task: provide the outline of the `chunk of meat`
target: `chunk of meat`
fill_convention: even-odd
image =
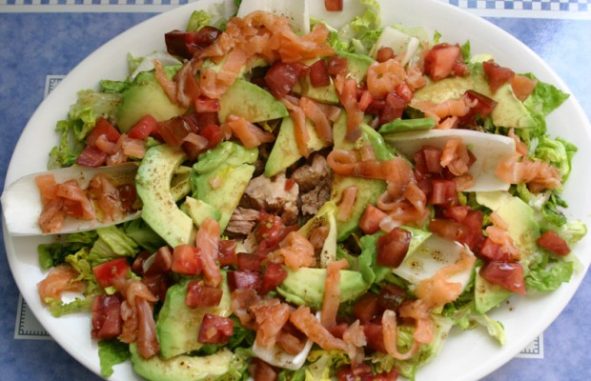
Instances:
[[[305,193],[301,195],[301,211],[304,216],[311,216],[315,215],[322,206],[330,199],[331,187],[331,182],[328,180],[324,180],[317,184],[317,186],[310,191]]]
[[[232,235],[246,236],[250,234],[254,229],[261,213],[258,210],[240,207],[239,207],[234,210],[226,229],[226,232]]]
[[[264,176],[257,177],[251,180],[245,191],[244,198],[247,204],[251,207],[258,210],[264,210],[270,213],[280,214],[285,224],[292,224],[296,222],[299,213],[297,205],[297,201],[299,190],[297,185],[291,186],[288,190],[287,180],[283,174],[276,177],[272,180]]]

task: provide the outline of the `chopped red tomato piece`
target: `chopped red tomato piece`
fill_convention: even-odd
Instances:
[[[130,138],[135,139],[145,140],[155,132],[157,131],[158,127],[158,123],[155,118],[150,115],[146,115],[139,120],[128,132],[127,134]]]
[[[164,121],[158,123],[158,132],[166,144],[174,147],[178,147],[182,144],[184,139],[191,131],[189,126],[182,117],[174,117],[174,118]]]
[[[330,79],[328,71],[326,62],[321,59],[310,66],[309,74],[310,82],[313,87],[319,87],[328,86],[330,83]]]
[[[279,216],[273,215],[266,213],[261,213],[258,223],[255,230],[255,236],[258,242],[266,242],[267,246],[269,247],[278,245],[285,236],[285,226]]]
[[[119,258],[101,264],[93,267],[93,272],[96,279],[99,285],[104,288],[108,287],[113,285],[116,279],[125,278],[130,271],[130,267],[125,258]]]
[[[436,45],[429,51],[425,57],[424,71],[432,79],[437,81],[446,78],[454,73],[454,68],[458,62],[463,62],[460,47],[457,45],[451,45],[445,43]]]
[[[523,269],[520,263],[509,263],[496,261],[492,261],[483,266],[480,271],[480,275],[489,282],[500,286],[508,290],[521,295],[525,295],[526,293]]]
[[[490,238],[486,238],[482,246],[479,251],[479,256],[489,261],[493,261],[508,262],[512,259],[512,254],[504,250],[502,246],[494,242]]]
[[[372,323],[368,323],[363,326],[364,333],[366,337],[367,343],[368,348],[378,352],[387,353],[384,345],[383,330],[381,324]]]
[[[396,92],[392,90],[386,97],[383,109],[380,116],[380,124],[391,122],[393,120],[401,117],[404,110],[408,103],[408,101],[401,96]]]
[[[492,60],[490,60],[483,63],[483,67],[491,92],[494,93],[503,85],[512,79],[515,73],[510,69],[499,65]]]
[[[456,184],[453,180],[433,179],[432,182],[432,186],[430,198],[430,204],[435,205],[448,205],[452,204],[457,201],[457,197]]]
[[[223,317],[208,313],[204,316],[198,336],[199,342],[207,344],[224,344],[228,342],[234,331],[233,322],[230,318]]]
[[[325,7],[327,11],[342,11],[343,9],[343,0],[325,0],[324,3],[325,3]]]
[[[219,249],[218,260],[221,266],[226,266],[237,265],[237,261],[236,252],[237,242],[234,240],[220,240],[219,245]]]
[[[170,271],[172,266],[172,254],[170,249],[166,246],[160,248],[153,254],[146,259],[142,266],[143,270],[143,274],[149,276],[153,275],[157,275],[166,273]]]
[[[478,118],[486,118],[493,111],[497,104],[497,102],[490,98],[484,95],[472,90],[467,90],[464,95],[472,106],[471,107],[468,113],[459,119],[459,126],[475,126]]]
[[[444,238],[455,241],[460,241],[467,233],[468,229],[462,224],[458,222],[442,219],[433,219],[429,224],[429,230],[434,233]]]
[[[391,284],[385,284],[380,290],[378,297],[378,305],[381,311],[385,310],[389,310],[396,311],[398,308],[407,297],[406,291],[398,286]]]
[[[221,33],[221,31],[211,26],[206,26],[195,32],[185,32],[177,30],[172,31],[165,34],[165,41],[168,53],[174,55],[189,59],[191,59],[195,53],[197,53],[209,46],[216,40]]]
[[[327,69],[329,74],[333,76],[335,76],[338,74],[344,73],[347,71],[348,63],[347,59],[343,57],[337,56],[331,56],[327,61]]]
[[[383,218],[387,216],[387,214],[376,207],[370,204],[368,205],[363,214],[360,221],[359,226],[362,231],[367,234],[371,234],[376,233],[380,229],[379,225]]]
[[[190,308],[207,307],[211,307],[219,305],[223,293],[221,288],[205,285],[203,281],[194,280],[187,284],[187,293],[185,299],[185,304]]]
[[[555,232],[550,230],[543,233],[537,240],[537,245],[559,256],[565,256],[570,253],[570,249],[566,241],[562,238]]]
[[[212,148],[218,145],[223,140],[224,136],[222,129],[218,125],[214,124],[208,124],[200,130],[200,135],[208,140],[208,148]]]
[[[105,118],[99,117],[96,121],[95,127],[91,130],[86,139],[87,145],[90,146],[95,146],[98,139],[101,135],[105,135],[105,136],[109,142],[115,142],[119,139],[120,135],[119,131]]]
[[[174,249],[171,269],[174,272],[185,275],[196,275],[201,273],[202,269],[202,264],[200,256],[200,249],[193,247],[189,245],[179,245]]]
[[[262,282],[261,289],[261,293],[265,294],[268,292],[273,290],[283,282],[287,276],[287,272],[282,265],[276,263],[268,263],[264,272]]]
[[[516,96],[519,100],[523,101],[529,97],[529,96],[534,90],[537,84],[537,81],[526,76],[515,74],[511,81],[511,85],[514,92]]]
[[[400,228],[394,228],[393,230],[378,239],[377,248],[377,263],[383,266],[394,267],[398,267],[402,262],[407,254],[412,236],[411,233]]]
[[[111,339],[120,335],[122,328],[122,322],[120,312],[121,300],[115,295],[110,296],[106,295],[99,295],[94,298],[92,309],[92,327],[91,334],[92,338],[101,340],[104,339]]]
[[[104,152],[93,146],[86,146],[76,160],[76,163],[81,166],[92,167],[98,167],[104,164],[107,158],[107,154]]]

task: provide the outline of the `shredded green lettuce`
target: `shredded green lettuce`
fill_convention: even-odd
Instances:
[[[569,96],[569,95],[552,85],[538,80],[538,81],[532,93],[524,102],[524,104],[536,122],[536,127],[528,129],[521,129],[516,132],[527,142],[535,138],[540,138],[544,136],[546,132],[546,116],[560,106]],[[529,73],[525,75],[532,79],[537,79],[533,74]]]
[[[111,376],[113,373],[113,366],[124,362],[131,357],[128,344],[115,340],[103,340],[98,342],[98,351],[101,371],[101,375],[106,378]]]
[[[573,262],[566,260],[546,259],[548,262],[530,269],[525,279],[528,291],[532,289],[541,292],[548,292],[556,290],[561,284],[570,281],[574,268]]]
[[[334,30],[330,32],[328,41],[331,46],[337,51],[365,54],[369,52],[378,39],[382,30],[380,12],[380,4],[375,0],[359,0],[366,7],[364,13],[356,17],[338,31]]]
[[[92,265],[89,259],[89,250],[85,248],[73,254],[68,255],[65,259],[65,262],[72,266],[79,274],[77,280],[86,282],[85,295],[93,295],[97,294],[100,289],[94,276],[92,269]]]
[[[305,381],[331,381],[334,374],[334,370],[350,363],[349,357],[343,352],[334,350],[335,351],[327,351],[318,349],[316,350],[312,350],[309,354],[307,360],[310,364],[306,367],[305,374]]]
[[[567,242],[570,247],[579,241],[585,236],[587,232],[587,228],[585,224],[581,221],[577,220],[571,220],[563,224],[558,231],[558,234]]]
[[[125,234],[126,233],[115,226],[110,226],[108,227],[100,228],[96,230],[99,238],[94,244],[89,253],[88,259],[94,263],[104,262],[119,256],[134,256],[138,250],[138,246],[136,242]]]
[[[217,378],[216,377],[216,381],[245,381],[249,379],[249,375],[248,368],[249,358],[253,357],[252,349],[248,348],[244,348],[240,347],[234,350],[234,357],[230,364],[229,369],[225,374]]]
[[[211,19],[211,15],[207,12],[203,10],[197,10],[192,12],[186,30],[189,32],[193,32],[198,31],[202,28],[206,26],[210,25]]]
[[[124,224],[123,229],[124,233],[140,246],[150,252],[154,252],[161,247],[166,245],[165,241],[159,236],[141,219],[135,219]]]
[[[65,258],[70,254],[74,254],[83,248],[90,248],[99,236],[93,231],[90,232],[76,233],[65,235],[57,242],[45,244],[40,244],[37,249],[40,266],[43,270],[47,270],[52,267],[56,266],[65,262]]]
[[[577,151],[577,147],[563,139],[560,138],[552,139],[547,136],[543,136],[539,140],[534,153],[534,157],[549,163],[557,167],[560,171],[563,183],[567,180],[572,168],[572,159]]]
[[[56,317],[60,317],[67,314],[82,312],[89,312],[91,308],[92,302],[92,298],[88,297],[82,298],[76,298],[70,302],[64,302],[60,300],[52,300],[48,301],[47,306],[52,316]]]

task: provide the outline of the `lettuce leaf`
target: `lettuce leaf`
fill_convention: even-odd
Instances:
[[[128,344],[115,340],[103,340],[98,342],[98,351],[102,376],[106,378],[111,376],[113,373],[113,366],[124,362],[131,357]]]
[[[60,120],[56,126],[56,131],[59,137],[59,141],[58,145],[54,146],[50,152],[49,156],[48,169],[54,169],[73,165],[85,146],[84,142],[77,139],[74,133],[75,127],[78,123],[78,121],[72,120]]]
[[[43,270],[47,270],[52,267],[56,266],[65,262],[65,259],[68,255],[73,254],[84,248],[90,248],[99,236],[93,231],[88,232],[75,233],[62,236],[59,242],[44,244],[40,244],[37,248],[40,266]]]
[[[64,302],[60,300],[52,300],[47,303],[47,307],[52,315],[52,316],[56,317],[60,317],[67,314],[73,313],[84,312],[88,312],[91,310],[92,302],[92,297],[84,297],[82,298],[77,298],[70,302]]]
[[[166,245],[165,241],[159,236],[141,219],[137,219],[128,222],[124,224],[123,229],[126,235],[134,241],[140,246],[150,252],[154,252],[161,247]]]
[[[198,31],[202,28],[206,26],[210,25],[211,19],[211,15],[207,12],[203,10],[197,10],[192,12],[186,29],[188,33],[189,32],[193,32]]]
[[[517,133],[526,143],[535,138],[540,138],[544,136],[546,132],[546,116],[560,106],[569,96],[569,95],[552,85],[538,80],[537,84],[532,93],[524,102],[524,104],[536,122],[537,126],[530,129],[520,129]],[[533,74],[529,73],[525,75],[532,79],[537,79]]]
[[[378,39],[382,30],[380,12],[380,4],[375,0],[359,0],[366,8],[363,14],[355,17],[346,25],[338,31],[330,31],[328,42],[336,51],[342,51],[354,53],[367,54],[371,49]]]
[[[333,350],[335,351],[327,351],[318,349],[319,350],[312,350],[308,356],[307,361],[311,363],[306,367],[305,374],[305,381],[331,381],[334,374],[331,374],[331,370],[337,369],[350,363],[348,356],[344,352]]]
[[[119,256],[134,256],[138,250],[138,246],[136,242],[125,234],[124,232],[115,226],[104,227],[96,230],[99,238],[92,247],[88,256],[88,260],[94,263],[104,262]]]
[[[544,136],[540,138],[534,153],[534,157],[549,163],[557,167],[560,171],[563,183],[567,180],[572,168],[572,159],[577,151],[577,147],[574,145],[560,138],[552,139],[547,136]]]
[[[528,290],[532,289],[541,292],[548,292],[556,290],[561,284],[570,281],[574,268],[573,262],[566,260],[551,260],[551,261],[540,266],[538,266],[530,270],[525,279]]]

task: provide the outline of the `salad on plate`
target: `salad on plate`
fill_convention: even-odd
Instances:
[[[40,267],[49,272],[38,285],[39,297],[55,317],[80,312],[91,315],[90,334],[97,342],[102,376],[111,377],[114,366],[129,359],[136,374],[148,380],[373,380],[420,379],[420,367],[438,354],[451,330],[479,329],[503,346],[506,340],[503,324],[487,314],[510,298],[553,291],[570,280],[578,264],[570,249],[587,233],[584,223],[564,217],[561,191],[570,174],[576,145],[546,132],[546,117],[569,96],[530,73],[517,73],[488,54],[472,54],[469,41],[445,42],[439,33],[408,25],[382,25],[379,2],[360,0],[363,12],[338,29],[309,15],[308,2],[242,0],[233,18],[221,17],[218,7],[192,12],[182,30],[162,31],[167,51],[129,59],[128,78],[101,80],[97,88],[81,90],[66,118],[58,123],[59,144],[50,152],[49,171],[25,177],[8,187],[1,198],[8,232],[15,235],[55,235],[54,242],[38,245]],[[341,12],[344,2],[325,0],[326,11]]]

